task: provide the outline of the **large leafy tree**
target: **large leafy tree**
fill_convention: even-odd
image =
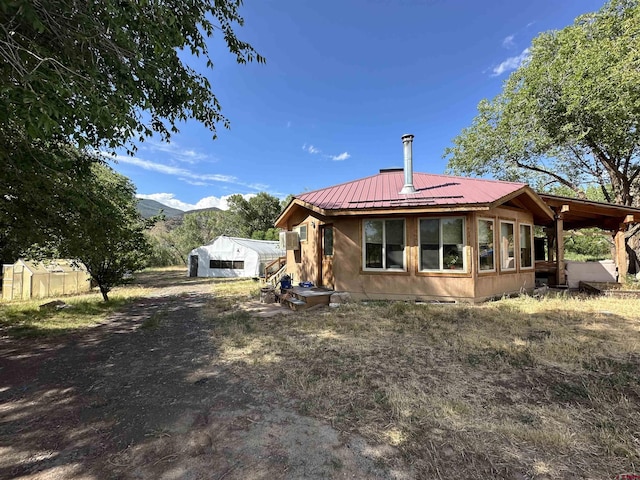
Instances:
[[[264,238],[268,231],[271,236],[273,234],[270,231],[281,211],[281,204],[279,199],[264,192],[257,193],[257,195],[247,199],[240,195],[233,195],[228,199],[229,213],[236,217],[241,227],[241,236],[259,238]]]
[[[44,244],[50,241],[63,238],[68,232],[69,223],[77,197],[82,194],[87,178],[90,178],[92,165],[98,160],[65,144],[53,142],[30,141],[20,134],[5,139],[4,146],[7,150],[0,172],[0,243],[0,261],[11,264],[33,244]]]
[[[574,24],[562,30],[543,33],[533,41],[529,60],[508,78],[501,93],[492,100],[482,100],[478,106],[478,114],[470,126],[454,139],[453,144],[445,153],[451,171],[464,174],[491,175],[497,178],[526,180],[541,188],[562,185],[581,197],[589,185],[596,185],[606,201],[637,206],[640,175],[640,8],[638,0],[610,0],[600,11],[578,17]]]
[[[133,138],[143,138],[157,132],[167,141],[180,122],[191,117],[201,122],[215,134],[216,123],[228,125],[208,79],[183,61],[186,55],[203,58],[208,68],[213,66],[207,43],[209,37],[220,36],[240,63],[265,60],[249,44],[238,39],[233,28],[244,23],[238,11],[243,0],[171,0],[159,1],[99,0],[95,1],[73,0],[10,0],[0,2],[0,119],[12,119],[11,131],[20,131],[29,138],[38,140],[61,139],[82,147],[120,147]]]
[[[135,187],[127,178],[115,172],[108,166],[97,163],[91,167],[91,175],[85,178],[84,189],[76,195],[68,220],[68,235],[56,245],[58,253],[62,256],[77,259],[85,265],[92,278],[96,282],[105,301],[108,301],[108,294],[113,287],[123,283],[128,273],[142,269],[146,264],[150,249],[145,232],[150,223],[142,219],[136,207]]]
[[[33,243],[41,243],[43,239],[69,236],[67,216],[74,213],[69,209],[75,192],[84,188],[79,180],[96,159],[82,151],[124,147],[133,150],[133,141],[158,133],[166,141],[176,132],[181,121],[192,118],[201,122],[215,134],[217,123],[229,126],[208,80],[203,72],[195,70],[185,59],[198,57],[211,69],[213,64],[208,45],[209,37],[220,37],[239,63],[264,60],[251,46],[237,37],[233,29],[244,24],[239,12],[243,0],[172,0],[158,1],[100,0],[92,1],[68,0],[9,0],[0,2],[0,166],[0,261],[11,262]]]

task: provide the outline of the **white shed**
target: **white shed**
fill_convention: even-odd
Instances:
[[[223,236],[218,237],[211,243],[192,250],[189,254],[189,267],[188,276],[193,277],[259,277],[264,274],[265,266],[275,260],[286,255],[286,251],[279,249],[279,242]]]

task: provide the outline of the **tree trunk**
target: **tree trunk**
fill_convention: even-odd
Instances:
[[[101,285],[99,285],[99,288],[102,295],[104,301],[107,302],[109,301],[108,296],[109,289],[106,288]]]

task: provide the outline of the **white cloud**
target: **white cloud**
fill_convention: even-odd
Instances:
[[[491,76],[498,76],[502,74],[507,71],[514,70],[520,67],[524,63],[528,60],[530,52],[529,48],[526,48],[520,55],[508,58],[502,62],[497,66],[493,68]]]
[[[343,161],[348,159],[352,156],[347,152],[346,151],[338,155],[331,155],[330,158],[335,161]]]
[[[154,162],[137,157],[133,157],[125,155],[113,155],[102,151],[103,155],[115,161],[132,165],[142,168],[146,170],[153,171],[169,175],[173,175],[185,181],[189,180],[193,180],[198,182],[211,181],[226,183],[230,183],[242,185],[235,176],[216,174],[202,174],[193,172],[186,169]]]
[[[205,197],[199,200],[194,204],[187,203],[176,198],[174,194],[170,193],[156,193],[152,194],[138,194],[137,197],[143,199],[151,199],[170,207],[185,211],[215,207],[224,210],[228,210],[228,198],[232,195],[227,195],[219,197],[213,196]],[[255,196],[255,194],[240,194],[247,200]]]
[[[188,148],[184,149],[176,142],[167,143],[154,140],[150,140],[140,145],[141,150],[148,150],[156,152],[162,152],[170,155],[171,159],[175,160],[179,162],[194,164],[204,160],[208,159],[208,155],[196,151],[196,150]]]
[[[205,182],[200,181],[185,179],[187,178],[180,178],[180,180],[188,184],[196,186],[209,186],[212,184]]]
[[[514,41],[515,35],[509,35],[503,39],[502,46],[505,48],[510,49],[515,47],[515,43]]]
[[[312,145],[303,144],[302,149],[306,151],[311,154],[317,154],[321,152],[320,150]]]

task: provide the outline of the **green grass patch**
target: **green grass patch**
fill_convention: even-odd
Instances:
[[[138,289],[122,290],[121,292],[112,294],[109,302],[104,302],[100,294],[83,295],[74,297],[62,297],[68,307],[60,309],[39,309],[40,306],[54,299],[43,299],[4,303],[0,303],[0,329],[5,334],[15,337],[43,337],[59,335],[91,327],[102,322],[113,312],[117,311],[138,298],[133,292],[140,293]]]

